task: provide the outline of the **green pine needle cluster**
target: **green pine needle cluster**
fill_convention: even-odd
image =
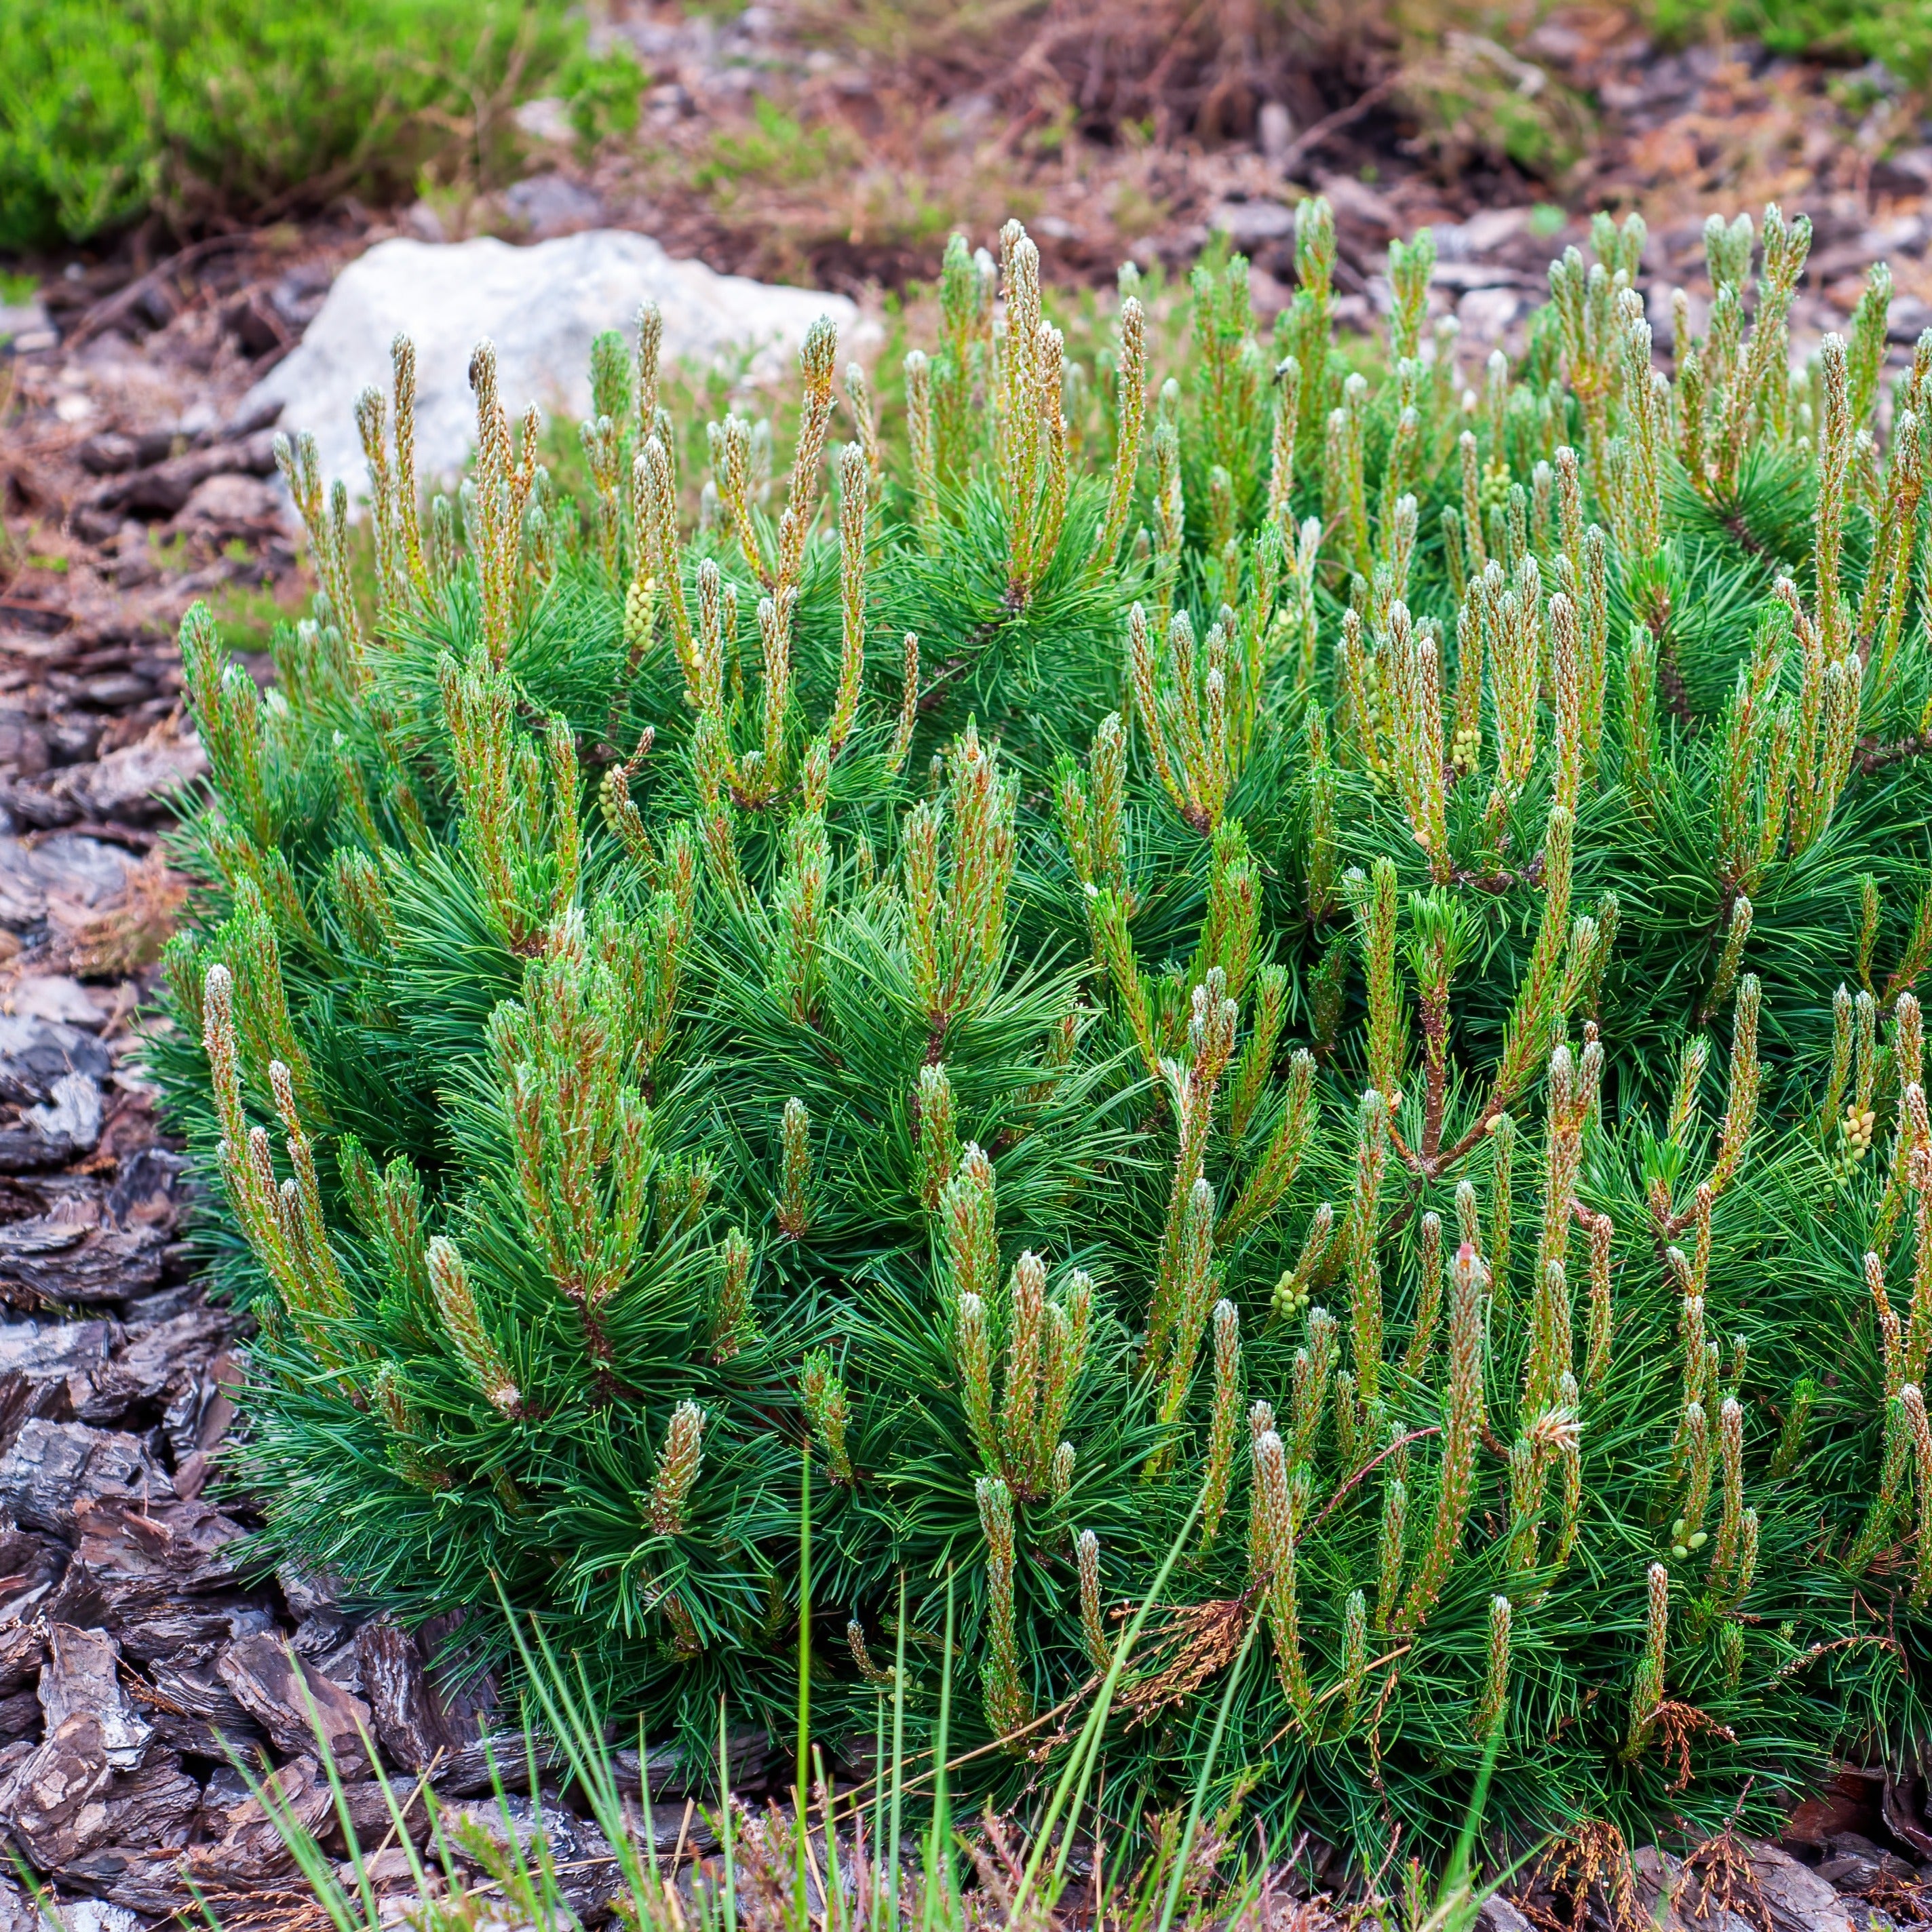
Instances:
[[[1932,956],[1923,478],[1932,336],[1895,381],[1884,373],[1888,278],[1797,374],[1786,325],[1808,224],[1713,224],[1709,329],[1660,370],[1639,294],[1637,220],[1564,255],[1521,360],[1460,368],[1453,322],[1428,323],[1429,238],[1394,250],[1388,341],[1363,356],[1333,338],[1331,218],[1302,206],[1298,294],[1263,342],[1239,258],[1199,268],[1173,379],[1151,392],[1152,323],[1128,270],[1110,355],[1072,368],[1023,230],[945,257],[937,340],[908,357],[890,434],[825,324],[807,339],[790,462],[762,422],[714,423],[700,515],[660,392],[656,316],[597,344],[584,501],[556,491],[478,350],[476,458],[456,498],[418,499],[410,346],[363,408],[376,592],[358,603],[345,496],[299,438],[284,456],[322,590],[263,694],[191,614],[183,652],[212,778],[177,842],[200,890],[167,962],[176,1024],[153,1057],[203,1178],[218,1278],[260,1316],[241,1473],[268,1510],[268,1543],[416,1616],[465,1608],[487,1646],[502,1592],[583,1660],[611,1711],[704,1754],[719,1706],[782,1731],[794,1701],[801,1484],[812,1470],[813,1711],[825,1738],[869,1736],[897,1652],[915,1736],[937,1712],[949,1579],[959,1604],[952,1736],[983,1797],[1020,1792],[1078,1724],[1135,1604],[1186,1529],[1160,1614],[1124,1677],[1106,1762],[1109,1818],[1185,1789],[1229,1664],[1258,1620],[1256,1659],[1229,1702],[1216,1789],[1378,1856],[1449,1844],[1489,1750],[1501,1825],[1764,1820],[1840,1745],[1918,1728],[1932,1591],[1932,1158],[1916,986]]]

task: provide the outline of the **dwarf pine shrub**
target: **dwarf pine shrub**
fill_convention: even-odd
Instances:
[[[556,492],[478,348],[476,462],[458,496],[418,506],[409,344],[363,404],[375,590],[358,596],[344,494],[300,436],[283,454],[321,589],[262,693],[193,612],[184,663],[212,775],[177,844],[200,888],[167,962],[176,1024],[153,1055],[202,1177],[217,1279],[259,1316],[238,1474],[267,1512],[266,1543],[411,1614],[535,1612],[622,1715],[706,1752],[718,1715],[790,1722],[808,1465],[820,1735],[868,1736],[900,1647],[914,1736],[936,1712],[950,1590],[960,1632],[952,1735],[986,1796],[1018,1792],[1079,1716],[1164,1556],[1184,1539],[1154,1635],[1127,1672],[1105,1774],[1112,1819],[1182,1789],[1235,1669],[1217,1789],[1379,1855],[1446,1841],[1492,1748],[1495,1818],[1522,1832],[1589,1816],[1640,1828],[1766,1816],[1840,1747],[1871,1749],[1917,1723],[1932,1582],[1932,1164],[1917,983],[1932,955],[1922,492],[1932,334],[1890,381],[1882,270],[1851,327],[1793,374],[1786,322],[1808,225],[1712,224],[1709,328],[1660,370],[1640,294],[1636,218],[1558,261],[1524,355],[1465,380],[1450,322],[1427,325],[1430,238],[1394,250],[1387,352],[1352,357],[1331,334],[1332,221],[1318,200],[1299,210],[1300,290],[1263,346],[1240,260],[1198,269],[1178,374],[1152,393],[1147,292],[1124,271],[1116,347],[1077,380],[1017,224],[994,261],[956,241],[890,437],[825,324],[807,338],[790,464],[759,422],[714,423],[697,526],[659,388],[658,318],[597,344],[586,501]]]

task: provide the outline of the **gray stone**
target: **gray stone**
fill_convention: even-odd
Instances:
[[[77,980],[66,974],[27,974],[16,981],[6,994],[5,1010],[15,1016],[62,1023],[98,1034],[104,1024],[104,1016]]]
[[[267,478],[243,473],[224,472],[211,476],[196,484],[173,518],[178,528],[194,524],[220,531],[256,528],[272,530],[284,524],[287,501],[280,488]]]
[[[172,1484],[166,1473],[154,1463],[142,1441],[132,1435],[96,1430],[83,1424],[52,1423],[38,1418],[29,1420],[0,1462],[0,1508],[8,1510],[21,1525],[58,1533],[71,1529],[78,1502],[112,1498],[135,1502],[172,1498]]]
[[[1772,1919],[1774,1932],[1854,1932],[1847,1907],[1827,1880],[1778,1846],[1767,1843],[1754,1843],[1749,1847],[1754,1873]]]
[[[1280,169],[1294,136],[1294,124],[1288,108],[1279,101],[1270,100],[1262,103],[1257,117],[1258,146],[1271,166]]]
[[[1472,290],[1461,296],[1457,304],[1457,316],[1465,338],[1472,344],[1494,344],[1510,329],[1525,308],[1525,298],[1520,291],[1510,288],[1493,286]]]
[[[124,1232],[76,1218],[76,1213],[99,1212],[95,1204],[64,1199],[51,1214],[0,1226],[0,1294],[17,1306],[33,1309],[45,1304],[118,1302],[154,1287],[160,1282],[165,1238],[158,1229],[147,1226]]]
[[[1478,1914],[1478,1923],[1482,1932],[1534,1932],[1530,1920],[1514,1903],[1498,1892],[1486,1898]]]
[[[98,1719],[89,1712],[76,1712],[28,1754],[0,1787],[0,1816],[31,1859],[44,1870],[54,1869],[90,1845],[102,1842],[105,1808],[98,1800],[112,1776]]]
[[[102,1098],[99,1086],[87,1076],[78,1072],[64,1075],[52,1082],[50,1102],[26,1109],[26,1118],[49,1139],[63,1138],[74,1149],[90,1150],[98,1143],[103,1122]]]
[[[587,1919],[607,1906],[622,1882],[611,1846],[596,1826],[552,1804],[540,1807],[528,1796],[507,1796],[446,1806],[441,1818],[446,1838],[460,1858],[480,1864],[478,1853],[483,1845],[514,1852],[526,1869],[536,1869],[536,1844],[540,1837],[556,1874],[562,1900],[580,1918]],[[654,1808],[653,1834],[663,1836],[656,1813],[671,1811],[672,1807]]]
[[[0,1932],[36,1932],[41,1922],[31,1900],[10,1875],[0,1877]]]
[[[94,1080],[105,1080],[112,1069],[110,1055],[100,1041],[65,1023],[22,1016],[0,1013],[0,1097],[21,1104],[51,1101],[55,1082],[69,1073],[80,1072]]]
[[[278,1749],[293,1755],[316,1753],[319,1730],[343,1772],[352,1777],[368,1761],[364,1739],[374,1742],[368,1706],[290,1650],[284,1641],[266,1634],[242,1637],[222,1652],[216,1665],[220,1676],[243,1709],[266,1729]]]
[[[18,348],[22,340],[50,333],[47,313],[35,297],[22,303],[0,303],[0,342],[10,343]]]
[[[1528,207],[1485,208],[1461,224],[1435,225],[1432,232],[1442,262],[1464,262],[1478,260],[1509,244],[1527,230],[1532,211]]]
[[[62,906],[90,909],[122,896],[136,861],[124,850],[82,835],[62,832],[32,847],[10,834],[0,835],[0,926],[23,931],[48,919],[50,897]],[[0,1022],[0,1097],[8,1096],[7,1057],[16,1052],[4,1022]],[[40,1081],[41,1090],[56,1073],[70,1070],[66,1061],[57,1061]],[[92,727],[80,757],[92,752]],[[74,1070],[94,1070],[78,1059],[73,1062]],[[26,1097],[43,1100],[46,1091],[38,1090]],[[96,1078],[104,1076],[106,1069],[104,1057]],[[74,807],[63,808],[70,818]]]
[[[119,1420],[136,1402],[155,1401],[192,1384],[196,1366],[213,1353],[232,1326],[221,1312],[202,1306],[147,1326],[112,1363],[94,1372],[92,1394],[75,1398],[76,1412],[80,1420],[98,1424]]]
[[[199,1884],[256,1885],[292,1871],[296,1861],[277,1823],[276,1812],[308,1831],[316,1832],[333,1810],[333,1790],[314,1757],[298,1757],[280,1768],[266,1782],[263,1796],[273,1800],[273,1810],[260,1798],[243,1794],[218,1811],[212,1802],[215,1795],[213,1780],[200,1816],[217,1842],[196,1846],[189,1852],[184,1865],[188,1875]]]
[[[106,1364],[122,1334],[118,1324],[103,1319],[66,1322],[22,1322],[0,1324],[0,1372],[18,1370],[31,1384],[89,1375]]]
[[[117,1904],[93,1898],[65,1898],[56,1894],[51,1900],[51,1909],[43,1909],[38,1922],[44,1932],[141,1932],[142,1922],[133,1910]]]
[[[178,788],[205,774],[208,764],[197,737],[190,732],[183,737],[156,736],[126,746],[76,770],[64,784],[65,791],[95,820],[145,820],[165,815],[166,800]],[[202,487],[206,490],[246,480],[223,477]],[[247,487],[260,492],[269,486],[250,481]]]
[[[528,176],[506,190],[502,198],[506,213],[524,232],[539,241],[596,226],[605,216],[603,205],[595,193],[562,174],[550,172]]]
[[[775,376],[788,370],[808,327],[820,314],[830,316],[849,345],[860,313],[847,297],[719,275],[699,262],[674,260],[656,242],[642,235],[602,229],[519,248],[488,236],[447,245],[398,237],[379,244],[341,272],[300,345],[250,392],[248,405],[282,404],[284,426],[314,430],[326,477],[344,477],[356,496],[364,470],[353,414],[356,394],[370,383],[387,388],[392,337],[405,332],[417,349],[416,454],[425,481],[453,477],[473,442],[475,416],[466,374],[472,348],[486,336],[496,345],[504,404],[514,417],[528,401],[580,418],[589,410],[588,358],[592,337],[606,328],[633,329],[639,304],[655,299],[664,316],[664,358]]]
[[[568,143],[575,137],[566,102],[559,96],[543,96],[520,104],[514,111],[512,118],[520,131],[536,140],[556,144]]]
[[[100,1725],[100,1748],[111,1768],[126,1772],[140,1766],[152,1730],[136,1712],[118,1676],[119,1645],[104,1630],[80,1629],[57,1622],[48,1628],[48,1656],[40,1670],[38,1694],[49,1733],[57,1732],[69,1718],[82,1712],[92,1713]]]
[[[399,224],[406,236],[424,242],[437,244],[446,244],[450,239],[448,229],[440,212],[430,202],[418,200],[402,210],[398,218]]]
[[[1885,1850],[1860,1834],[1847,1832],[1832,1834],[1827,1841],[1827,1856],[1816,1868],[1818,1876],[1831,1884],[1838,1894],[1864,1896],[1882,1880],[1915,1885],[1918,1880],[1917,1869],[1906,1860]]]
[[[1210,227],[1226,234],[1236,248],[1249,250],[1269,242],[1282,239],[1294,232],[1294,219],[1293,210],[1280,203],[1268,200],[1220,202],[1210,212]]]

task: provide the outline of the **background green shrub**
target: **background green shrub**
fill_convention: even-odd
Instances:
[[[1923,88],[1932,76],[1932,8],[1924,0],[1730,0],[1720,10],[1688,0],[1651,0],[1648,15],[1661,32],[1683,40],[1694,40],[1708,31],[1712,11],[1720,11],[1729,31],[1756,38],[1780,54],[1882,62],[1892,73],[1915,88]]]
[[[582,25],[559,0],[0,0],[0,248],[22,250],[92,238],[157,210],[178,225],[217,214],[249,220],[352,192],[382,197],[409,190],[425,165],[460,168],[476,180],[501,167],[511,146],[510,112],[518,100],[563,79],[589,133],[634,122],[638,71],[623,52],[594,60],[584,53]]]

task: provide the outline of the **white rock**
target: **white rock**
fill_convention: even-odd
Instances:
[[[595,334],[615,327],[632,340],[639,304],[654,298],[664,315],[664,359],[736,370],[765,380],[790,370],[807,328],[820,315],[830,316],[849,349],[860,318],[856,304],[844,296],[720,275],[699,262],[673,260],[654,240],[634,233],[600,229],[521,248],[488,236],[445,246],[400,237],[378,244],[341,272],[299,346],[251,390],[243,410],[280,403],[284,428],[314,431],[326,478],[343,477],[356,495],[366,474],[352,415],[356,396],[367,385],[389,389],[391,340],[400,331],[412,337],[417,352],[416,454],[419,474],[425,482],[452,479],[473,443],[474,407],[466,376],[472,348],[486,336],[496,346],[502,397],[514,418],[528,403],[579,419],[589,412],[588,353]]]

